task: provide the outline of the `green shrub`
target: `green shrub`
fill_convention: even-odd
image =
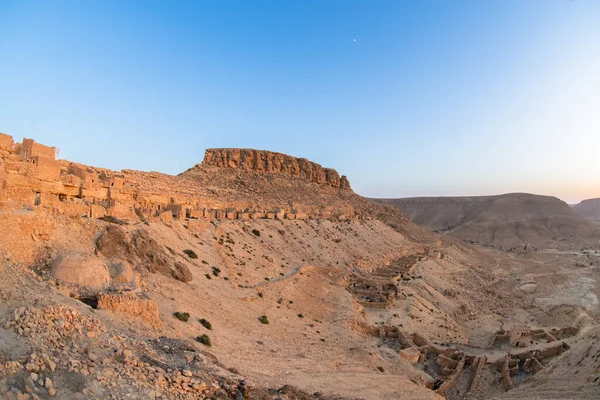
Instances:
[[[192,250],[190,249],[186,249],[182,251],[189,257],[193,259],[197,259],[198,257],[196,253]]]
[[[181,321],[186,322],[189,320],[190,316],[190,314],[186,312],[175,312],[173,315],[178,319]]]
[[[204,345],[208,347],[211,347],[211,342],[209,336],[205,334],[202,335],[197,337],[196,340]]]
[[[300,318],[304,318],[303,313],[302,315],[301,313],[297,315],[299,319]]]
[[[221,269],[217,267],[213,266],[212,268],[212,272],[214,276],[219,276],[219,275],[221,271]]]
[[[259,230],[255,229],[253,229],[252,232],[255,236],[260,237],[261,233]]]
[[[203,318],[198,321],[207,329],[210,330],[212,330],[212,324],[207,320]]]
[[[257,319],[263,324],[269,324],[269,323],[268,319],[266,315],[263,315]]]
[[[210,280],[211,279],[212,279],[211,275],[209,274],[205,274],[205,277]]]

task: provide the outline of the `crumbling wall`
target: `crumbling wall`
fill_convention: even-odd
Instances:
[[[163,326],[163,322],[160,318],[158,304],[146,296],[133,293],[117,293],[113,294],[103,293],[98,296],[98,309],[104,309],[123,314],[132,317],[140,319],[148,323],[151,327],[159,328]]]
[[[12,136],[1,133],[0,134],[0,150],[11,151],[13,147],[14,142]]]
[[[31,139],[24,138],[20,150],[20,155],[21,161],[30,161],[32,158],[37,157],[44,158],[52,160],[56,160],[57,150],[55,147],[51,147],[40,144]]]

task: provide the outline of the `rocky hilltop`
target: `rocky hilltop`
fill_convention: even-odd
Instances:
[[[329,168],[324,168],[320,165],[303,158],[298,158],[280,153],[262,150],[231,148],[206,149],[202,166],[209,167],[216,167],[236,169],[250,172],[269,173],[280,173],[302,178],[314,183],[323,184],[342,189],[351,189],[347,176],[340,176],[336,170]]]

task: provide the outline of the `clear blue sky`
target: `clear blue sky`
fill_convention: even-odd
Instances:
[[[221,1],[0,1],[0,131],[59,147],[61,158],[113,169],[153,170],[176,174],[201,161],[205,147],[247,147],[272,150],[308,158],[348,176],[355,191],[366,196],[395,197],[430,195],[472,195],[522,191],[555,195],[571,202],[600,194],[600,1],[505,0],[491,1]]]

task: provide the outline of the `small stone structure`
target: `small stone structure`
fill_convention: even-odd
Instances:
[[[14,145],[12,136],[1,133],[0,134],[0,150],[7,151],[11,151]]]
[[[151,326],[157,328],[162,327],[163,323],[160,318],[158,306],[155,302],[142,293],[137,293],[132,291],[121,293],[103,293],[98,296],[98,309],[105,309],[113,312],[120,313],[143,320]]]
[[[548,343],[558,341],[557,336],[561,339],[576,335],[579,331],[579,329],[574,327],[569,327],[558,329],[554,329],[549,333],[542,329],[531,329],[527,327],[514,327],[511,329],[498,331],[491,340],[488,347],[492,347],[495,345],[501,344],[504,342],[509,342],[511,346],[523,348],[542,343]]]

